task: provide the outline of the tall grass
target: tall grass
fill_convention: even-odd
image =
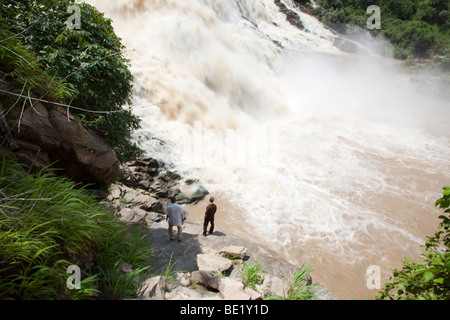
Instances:
[[[48,92],[48,98],[54,99],[61,102],[67,102],[74,96],[74,89],[70,84],[48,73],[45,68],[32,51],[21,42],[21,37],[8,30],[8,23],[0,16],[0,71],[2,74],[2,79],[13,83],[23,89],[15,92],[27,95],[30,89],[39,92]],[[10,98],[14,100],[15,96]]]
[[[256,289],[256,285],[258,284],[262,284],[264,280],[264,272],[260,261],[257,262],[249,264],[245,263],[240,271],[240,273],[243,279],[242,281],[245,287],[250,287],[253,289]]]
[[[300,269],[293,273],[290,281],[289,281],[287,290],[283,296],[274,295],[266,298],[268,300],[312,300],[316,298],[314,290],[318,285],[313,284],[309,284],[308,275],[313,271],[312,267],[308,265],[306,266],[302,265]]]
[[[51,171],[44,170],[34,175],[27,174],[23,167],[12,159],[2,157],[0,168],[0,299],[91,299],[95,298],[120,299],[133,296],[137,285],[134,279],[149,269],[151,262],[152,252],[146,232],[142,227],[136,226],[131,229],[126,225],[115,220],[108,208],[99,205],[83,188],[79,188],[69,179],[53,175]],[[67,280],[70,275],[66,271],[69,265],[78,265],[81,270],[81,289],[68,289]],[[124,277],[120,266],[124,263],[131,264],[134,270],[130,276]]]

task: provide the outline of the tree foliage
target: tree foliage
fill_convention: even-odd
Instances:
[[[124,48],[119,37],[115,34],[110,19],[105,18],[103,14],[90,5],[83,3],[77,5],[80,9],[81,29],[70,28],[66,23],[72,14],[67,10],[69,6],[74,4],[74,0],[3,0],[0,11],[9,27],[10,31],[21,35],[21,40],[37,57],[47,73],[64,80],[70,85],[73,91],[71,104],[85,110],[80,118],[115,148],[120,160],[128,160],[138,155],[141,151],[131,140],[131,133],[140,126],[140,120],[129,111],[122,108],[130,102],[132,91],[132,75],[129,69],[129,62],[123,55]],[[88,111],[108,111],[112,113],[100,115]]]
[[[0,39],[2,39],[0,43],[0,71],[3,80],[12,83],[21,89],[21,91],[26,93],[30,90],[34,90],[40,92],[49,92],[48,96],[52,99],[60,101],[64,101],[70,99],[73,93],[73,89],[70,84],[58,78],[51,75],[45,71],[43,65],[39,61],[35,54],[28,49],[13,32],[6,27],[6,21],[0,16]],[[3,96],[2,101],[4,104],[8,100],[16,100],[16,96],[8,99]],[[53,87],[53,90],[48,90]]]
[[[450,187],[444,187],[443,197],[436,201],[436,206],[444,210],[444,215],[438,216],[441,220],[438,229],[433,236],[428,237],[425,245],[426,253],[421,256],[423,262],[414,262],[409,259],[405,259],[402,270],[393,269],[393,275],[390,279],[390,282],[385,284],[385,290],[377,294],[377,299],[384,300],[392,300],[397,299],[404,300],[408,299],[423,300],[450,300],[450,254],[449,250],[450,240],[450,220],[449,216],[450,212]]]
[[[315,11],[316,15],[325,23],[333,27],[342,23],[366,28],[367,15],[365,10],[371,5],[376,5],[380,7],[382,21],[380,30],[369,30],[373,36],[383,35],[394,45],[394,57],[404,59],[409,57],[420,58],[431,58],[444,69],[450,69],[450,2],[446,0],[380,0],[376,1],[362,0],[337,1],[327,0],[317,0],[319,6]],[[347,29],[341,27],[338,31]]]
[[[387,26],[383,33],[387,36],[395,47],[395,56],[402,58],[406,58],[411,54],[418,58],[429,58],[431,51],[436,44],[437,40],[437,33],[434,27],[423,21],[415,20],[408,22],[398,19],[388,19],[385,23]]]

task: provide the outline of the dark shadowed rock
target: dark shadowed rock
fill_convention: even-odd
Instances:
[[[286,20],[292,25],[300,29],[300,30],[304,30],[304,26],[301,20],[299,15],[294,11],[292,10],[279,0],[275,0],[274,2],[279,8],[282,13],[286,16]]]
[[[75,182],[94,183],[102,185],[109,185],[120,173],[119,161],[113,149],[102,139],[90,130],[86,128],[79,122],[68,118],[66,111],[62,108],[37,102],[32,108],[25,109],[23,113],[19,110],[14,110],[8,114],[7,121],[14,137],[20,149],[16,154],[18,160],[27,165],[32,166],[32,171],[37,171],[51,165],[56,168],[64,169],[60,173],[72,178]]]

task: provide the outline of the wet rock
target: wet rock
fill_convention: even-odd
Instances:
[[[199,180],[198,179],[190,178],[186,180],[185,179],[185,184],[188,185],[190,185],[194,183],[199,183]]]
[[[184,204],[195,204],[201,200],[207,195],[209,194],[209,191],[204,188],[204,186],[197,184],[192,184],[188,185],[180,186],[180,191],[176,196],[177,203]]]
[[[339,49],[344,52],[351,53],[364,53],[364,51],[356,42],[349,40],[341,38],[335,38],[333,45],[337,47]]]
[[[292,25],[300,29],[300,30],[304,30],[304,26],[301,20],[299,15],[294,11],[289,8],[286,4],[279,0],[275,0],[274,2],[279,8],[282,13],[286,16],[286,20]]]

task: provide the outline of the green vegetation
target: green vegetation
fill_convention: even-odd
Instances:
[[[386,283],[384,291],[377,294],[377,299],[382,300],[450,300],[450,252],[448,251],[450,243],[450,217],[446,215],[442,215],[438,218],[442,220],[437,230],[433,236],[428,237],[425,246],[427,253],[422,255],[423,262],[413,262],[409,259],[404,260],[402,270],[393,269],[393,275],[390,279],[390,282]],[[436,205],[443,209],[446,214],[450,214],[450,187],[444,187],[443,197],[436,201]]]
[[[0,166],[0,299],[121,299],[131,297],[136,293],[138,278],[150,272],[152,252],[148,239],[148,230],[140,225],[130,226],[115,220],[110,209],[100,205],[85,190],[66,178],[57,177],[48,169],[33,175],[13,159],[2,157]],[[12,90],[6,95],[4,91],[0,96],[0,108],[5,116],[16,106],[25,106],[29,99],[17,95],[36,95],[40,98],[72,106],[70,112],[90,127],[114,147],[120,160],[125,161],[134,157],[142,151],[131,141],[131,132],[139,127],[139,119],[123,108],[129,101],[132,91],[132,77],[128,68],[129,62],[123,56],[123,47],[113,30],[111,22],[93,7],[83,3],[78,5],[81,11],[81,29],[69,28],[65,23],[71,15],[66,9],[75,1],[65,0],[0,0],[0,70],[2,81],[2,90]],[[66,271],[73,264],[81,269],[80,289],[69,289],[67,283],[71,274]],[[124,266],[132,266],[132,272],[123,272]],[[3,111],[2,106],[12,106]]]
[[[261,263],[258,261],[257,263],[249,264],[245,263],[240,271],[240,273],[243,278],[243,284],[254,289],[257,284],[262,284],[264,280],[264,273],[262,269]]]
[[[0,167],[0,244],[0,299],[121,299],[134,296],[137,289],[134,279],[150,271],[152,252],[148,239],[148,231],[138,225],[130,227],[115,220],[109,209],[100,205],[83,189],[77,189],[75,184],[67,179],[53,176],[50,171],[43,171],[34,175],[29,175],[23,167],[10,158],[3,158]],[[81,270],[81,289],[68,289],[67,284],[68,277],[67,268],[71,265],[77,265]],[[134,271],[127,274],[122,272],[121,268],[124,263],[131,265]]]
[[[180,270],[176,270],[175,267],[179,260],[172,262],[173,255],[173,251],[172,250],[168,263],[165,268],[161,271],[160,275],[165,278],[169,280],[173,283],[174,280],[175,282],[175,274],[178,273],[185,272],[187,271]]]
[[[28,88],[39,89],[46,95],[60,102],[67,103],[84,111],[74,109],[70,110],[114,147],[120,161],[126,161],[134,158],[142,152],[131,140],[131,133],[140,127],[140,119],[133,115],[130,110],[122,109],[130,100],[132,92],[132,75],[128,68],[129,61],[122,56],[124,48],[112,27],[111,21],[93,7],[84,3],[79,4],[81,29],[69,28],[65,23],[72,14],[67,12],[68,7],[73,4],[74,0],[1,0],[0,36],[4,39],[0,41],[1,73],[24,89],[25,94]],[[94,111],[109,112],[100,114]]]
[[[307,276],[312,272],[312,266],[302,266],[298,271],[293,273],[292,277],[288,285],[288,289],[284,296],[272,296],[265,298],[268,300],[311,300],[316,297],[312,289],[317,285],[308,284]]]
[[[25,94],[32,90],[40,92],[48,92],[48,98],[58,101],[67,101],[72,95],[72,87],[66,82],[62,81],[58,78],[54,77],[44,70],[44,66],[38,60],[35,54],[28,49],[20,40],[16,34],[5,28],[6,21],[0,16],[0,71],[2,79],[15,84],[22,89],[15,93],[20,94],[21,92]],[[10,98],[13,101],[18,100],[15,96]],[[48,90],[53,87],[53,90]]]
[[[362,0],[341,1],[323,0],[316,0],[320,6],[313,11],[324,23],[337,29],[342,32],[348,32],[353,25],[367,30],[367,19],[370,15],[365,12],[370,5],[376,5],[380,7],[381,13],[381,30],[370,30],[371,34],[376,37],[381,35],[387,38],[392,44],[394,48],[394,56],[399,59],[414,58],[428,59],[444,69],[450,70],[450,2],[446,0],[380,0],[376,1]]]

